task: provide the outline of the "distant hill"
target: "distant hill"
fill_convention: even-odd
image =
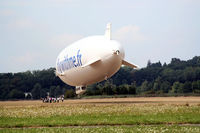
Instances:
[[[168,94],[188,94],[193,95],[200,94],[200,56],[196,56],[190,60],[184,61],[177,58],[173,58],[169,64],[164,63],[163,66],[160,62],[152,63],[148,60],[147,67],[137,70],[127,67],[123,67],[112,77],[106,81],[105,81],[88,86],[88,89],[85,95],[114,95],[119,94],[147,95],[149,94],[153,95]],[[54,74],[55,68],[52,68],[45,70],[29,71],[17,73],[0,73],[0,100],[15,99],[24,99],[24,92],[30,92],[34,99],[38,99],[47,95],[48,91],[50,95],[55,97],[66,93],[66,97],[71,97],[75,96],[73,91],[71,90],[75,88],[65,84]],[[72,92],[74,94],[68,94]]]

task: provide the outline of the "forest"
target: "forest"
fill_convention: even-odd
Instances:
[[[186,61],[176,58],[172,58],[169,64],[159,62],[153,63],[149,60],[146,67],[136,70],[125,66],[121,67],[119,71],[112,77],[105,81],[87,86],[87,90],[84,96],[103,95],[124,95],[147,96],[165,96],[194,95],[200,95],[200,56],[196,56],[191,59]],[[63,94],[67,98],[71,98],[76,97],[74,87],[68,85],[62,82],[59,78],[55,76],[55,68],[49,68],[49,69],[29,71],[24,72],[12,73],[0,73],[0,100],[4,100],[31,99],[39,99],[47,96],[47,94],[53,97],[58,97]],[[25,97],[25,93],[32,94],[32,96]]]

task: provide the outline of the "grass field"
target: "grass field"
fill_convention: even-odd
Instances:
[[[65,100],[63,103],[43,103],[40,101],[8,101],[0,102],[0,132],[70,132],[162,132],[200,132],[200,97],[150,97],[146,98],[118,98],[96,99]]]

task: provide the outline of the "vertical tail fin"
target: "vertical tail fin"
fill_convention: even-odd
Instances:
[[[111,23],[108,23],[106,29],[105,33],[105,37],[106,37],[111,40]]]

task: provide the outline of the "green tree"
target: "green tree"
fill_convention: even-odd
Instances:
[[[188,81],[184,83],[183,86],[183,93],[188,93],[192,92],[192,86],[191,82]]]
[[[112,84],[108,79],[104,84],[103,89],[103,94],[106,95],[110,95],[114,94],[113,90],[114,91],[116,87],[116,86]]]
[[[75,90],[73,89],[67,89],[64,96],[66,98],[74,98],[76,95]]]
[[[130,86],[129,84],[129,94],[136,94],[136,88],[137,90],[136,83],[137,82],[133,82]]]
[[[193,67],[188,67],[184,69],[184,77],[185,81],[191,81],[195,80],[195,72]]]
[[[161,86],[161,78],[159,77],[157,78],[156,78],[155,82],[153,84],[153,91],[157,91],[160,90]]]
[[[168,93],[169,90],[171,90],[171,86],[169,82],[165,81],[163,81],[161,85],[161,88],[160,88],[163,93]]]
[[[49,91],[50,95],[49,93],[50,97],[56,97],[56,86],[50,86],[50,93]]]
[[[148,60],[147,65],[147,67],[150,67],[152,64],[150,60]]]
[[[43,87],[40,91],[40,95],[42,99],[43,98],[47,96],[47,92],[45,88],[44,90]]]
[[[177,81],[173,83],[171,92],[174,93],[178,93],[178,90],[180,93],[181,84]],[[181,92],[182,94],[182,91]]]
[[[63,95],[63,91],[59,85],[57,87],[56,85],[55,92],[55,97],[60,97],[58,96]]]
[[[85,94],[88,95],[101,95],[100,90],[98,86],[98,83],[93,84],[88,86],[87,87]]]
[[[141,88],[141,92],[144,92],[149,90],[149,82],[146,80],[142,83]]]
[[[25,97],[24,93],[22,91],[15,89],[13,89],[9,94],[9,98],[12,99],[24,99]]]
[[[197,81],[196,82],[197,87],[196,85],[195,88],[197,89],[193,90],[195,93],[200,93],[200,80],[199,80]]]
[[[171,83],[171,84],[176,81],[176,74],[175,70],[174,70],[170,68],[168,68],[164,69],[161,73],[162,79],[165,81],[167,81]]]
[[[192,84],[192,92],[194,92],[195,94],[196,90],[198,90],[198,86],[197,81],[193,81]]]
[[[200,80],[197,81],[198,89],[199,91],[200,89]]]
[[[183,83],[179,83],[179,87],[178,88],[177,93],[184,93],[183,88]]]
[[[121,84],[123,85],[119,85],[117,88],[117,93],[120,94],[128,94],[129,92],[129,85],[127,84]]]
[[[34,87],[31,92],[34,99],[40,99],[41,98],[41,94],[40,91],[41,93],[41,88],[42,88],[40,84],[38,83],[37,82],[34,86]]]

